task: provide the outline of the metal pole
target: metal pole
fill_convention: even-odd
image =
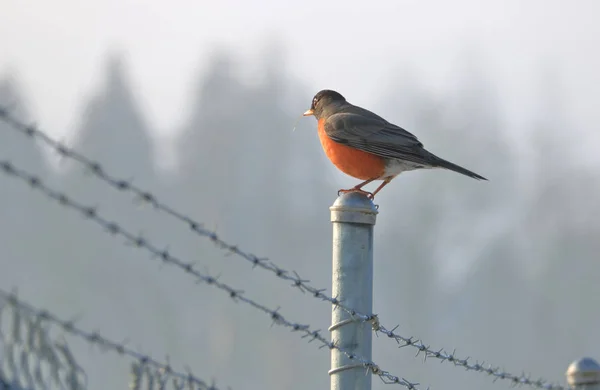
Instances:
[[[575,390],[600,390],[600,365],[592,358],[586,357],[575,361],[570,364],[566,372],[566,377],[568,385]]]
[[[372,310],[373,272],[373,232],[378,212],[373,202],[364,195],[356,192],[351,192],[340,195],[330,208],[333,227],[333,257],[332,288],[333,296],[346,306],[352,308],[361,313],[370,314]],[[334,306],[332,308],[332,324],[329,330],[336,345],[353,354],[371,361],[372,351],[372,335],[371,324],[352,318],[350,314]],[[338,349],[331,349],[330,390],[370,390],[372,376],[368,373],[360,362],[351,359]]]

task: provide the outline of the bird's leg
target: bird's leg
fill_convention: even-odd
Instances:
[[[377,179],[369,179],[359,184],[352,188],[356,190],[361,190],[362,188],[363,187],[368,184]]]
[[[385,179],[382,184],[371,194],[370,199],[373,200],[376,194],[382,189],[389,183],[391,182],[391,179]]]
[[[369,192],[362,190],[362,187],[377,179],[369,179],[357,185],[350,189],[340,189],[338,192],[338,196],[342,193],[354,192],[358,192],[363,194],[370,198],[374,195],[373,194]]]

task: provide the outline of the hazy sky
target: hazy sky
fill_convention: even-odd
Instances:
[[[513,136],[527,129],[526,121],[544,114],[539,105],[542,76],[552,70],[562,86],[562,104],[567,112],[565,138],[579,148],[581,156],[600,159],[598,151],[600,112],[600,0],[561,1],[557,0],[342,0],[216,0],[0,0],[0,73],[16,73],[33,116],[43,131],[59,137],[76,130],[83,108],[101,85],[106,56],[114,52],[124,54],[134,91],[150,124],[162,135],[172,134],[188,119],[190,99],[201,71],[209,62],[210,54],[219,47],[229,47],[251,66],[242,69],[249,83],[259,73],[265,49],[270,42],[281,43],[287,52],[286,71],[306,84],[305,106],[297,107],[298,115],[307,108],[315,92],[326,87],[336,89],[354,103],[366,106],[395,122],[399,119],[390,107],[377,106],[384,93],[389,93],[391,75],[400,79],[414,76],[406,70],[413,68],[432,93],[446,93],[470,76],[463,71],[466,53],[478,53],[487,77],[499,90]],[[568,326],[562,318],[575,318],[573,312],[593,316],[565,299],[531,311],[528,305],[539,298],[533,296],[521,301],[515,316],[505,316],[501,306],[482,304],[486,312],[472,324],[469,315],[456,314],[456,303],[447,305],[445,317],[456,317],[434,336],[443,338],[443,345],[475,349],[491,347],[482,358],[498,356],[498,363],[521,364],[502,357],[514,354],[513,345],[489,337],[491,327],[511,323],[518,338],[508,340],[538,354],[534,346],[547,346],[547,335],[561,334],[562,328],[536,326],[553,321]],[[139,344],[174,353],[180,359],[196,357],[198,348],[185,339],[197,335],[198,310],[178,298],[189,293],[185,283],[174,283],[177,289],[163,290],[158,283],[150,291],[159,295],[160,306],[172,314],[159,316],[166,321],[149,325],[141,336],[130,317],[119,316],[129,327],[109,319],[108,328],[135,336]],[[296,356],[283,353],[295,348],[289,335],[271,339],[272,331],[247,327],[256,345],[262,348],[253,332],[266,332],[270,357],[286,370],[293,368]],[[523,211],[516,207],[505,214],[497,214],[499,230],[493,231],[493,222],[484,212],[475,219],[477,232],[460,238],[460,242],[468,242],[514,229],[512,214]],[[456,247],[443,256],[445,277],[456,275],[470,265],[464,258],[479,259],[478,248],[449,242],[456,236],[447,233],[447,243]],[[88,310],[91,301],[94,307],[115,309],[110,295],[95,294],[92,301],[79,297],[89,323],[95,326],[106,320],[105,310]],[[230,318],[212,314],[209,328],[224,334],[215,344],[236,329],[248,330],[236,305]],[[234,364],[198,365],[224,383],[230,374],[250,369],[244,356],[232,353]],[[114,283],[137,300],[120,301],[120,310],[127,314],[134,303],[149,300],[147,292],[128,283]],[[401,312],[391,313],[392,320],[437,327],[437,315],[424,306],[422,319],[407,317]],[[217,227],[239,233],[240,248],[245,241],[258,246],[247,234],[245,224],[230,227],[215,217]],[[375,303],[396,312],[395,295],[387,293]],[[155,337],[165,329],[176,329],[178,347],[170,348],[170,337]],[[577,344],[564,341],[559,349],[572,350],[590,343],[578,334]],[[488,290],[474,283],[471,291],[484,291],[489,298],[505,286],[499,283]],[[402,233],[395,229],[377,229],[382,242]],[[541,312],[548,319],[520,328],[526,315],[533,318]],[[109,270],[108,263],[90,262],[126,279],[127,273]],[[142,304],[149,316],[156,316],[154,301]],[[307,118],[298,127],[315,129],[315,118]],[[571,281],[567,277],[550,286],[558,291]],[[478,302],[479,294],[473,294],[474,300],[464,303],[467,313]],[[298,372],[275,370],[278,374],[290,372],[285,380],[296,381]],[[335,171],[343,187],[354,181]],[[288,250],[282,246],[267,249],[269,256],[281,249],[284,256]],[[465,182],[465,191],[484,184]],[[533,233],[532,249],[543,240]],[[441,383],[449,383],[445,374],[435,374]],[[556,362],[565,355],[552,353],[550,361]],[[46,267],[26,265],[39,274]],[[325,274],[308,270],[306,275],[321,277]],[[260,362],[270,378],[274,370]],[[54,298],[41,296],[40,306]],[[120,261],[119,251],[107,260]],[[526,233],[529,221],[516,231]],[[280,297],[265,289],[268,299]],[[420,137],[423,132],[417,128],[408,128]],[[594,291],[591,281],[582,291]],[[570,135],[586,133],[589,140]],[[400,182],[391,191],[404,191]],[[390,208],[397,201],[388,195]],[[64,229],[80,227],[69,222]],[[424,389],[430,378],[423,374]],[[208,341],[214,333],[202,333]],[[57,270],[55,280],[65,276]],[[314,353],[309,347],[300,354]],[[54,281],[44,276],[45,285]],[[398,285],[395,276],[387,279]],[[553,242],[547,248],[561,247]],[[204,214],[202,222],[211,222]],[[221,328],[222,322],[233,328]]]
[[[475,0],[317,1],[270,1],[128,0],[0,0],[0,73],[16,70],[34,114],[47,130],[58,135],[73,130],[82,107],[98,85],[105,56],[112,51],[119,51],[126,55],[136,94],[160,133],[172,132],[187,116],[186,104],[200,68],[208,62],[207,55],[218,45],[227,44],[256,66],[245,70],[250,77],[259,67],[265,41],[282,41],[288,53],[287,64],[288,71],[303,80],[311,90],[305,101],[309,104],[313,93],[325,87],[337,89],[355,103],[374,104],[390,73],[409,66],[418,69],[434,90],[451,84],[460,64],[457,60],[469,46],[481,49],[492,80],[501,88],[505,101],[516,114],[535,108],[533,88],[539,85],[539,65],[554,60],[566,86],[565,95],[575,126],[596,126],[600,81],[600,26],[597,22],[600,6],[597,1],[520,0],[490,1]]]

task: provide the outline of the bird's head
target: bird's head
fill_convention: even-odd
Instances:
[[[303,115],[306,116],[315,116],[315,118],[319,119],[330,110],[341,104],[346,103],[346,99],[339,93],[335,91],[331,90],[320,90],[314,97],[312,101],[310,109],[306,111]]]

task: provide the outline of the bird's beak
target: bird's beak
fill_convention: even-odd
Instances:
[[[313,116],[314,114],[313,110],[311,109],[308,110],[303,113],[303,116]]]

